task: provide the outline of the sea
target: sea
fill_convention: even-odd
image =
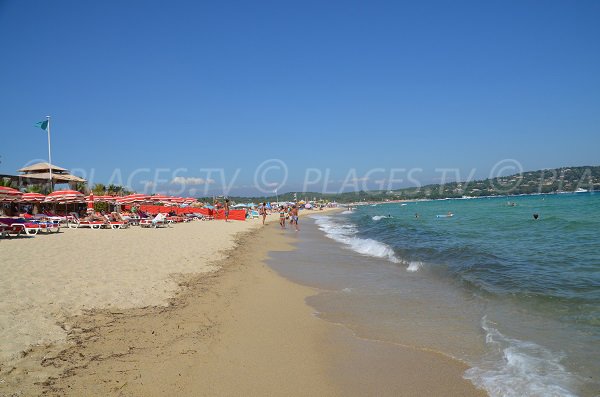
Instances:
[[[272,254],[270,265],[289,279],[321,289],[307,300],[321,319],[345,326],[361,338],[388,342],[442,353],[469,365],[463,377],[492,396],[600,396],[600,193],[587,193],[422,201],[357,206],[355,210],[330,215],[317,213],[301,220],[301,232],[295,233],[297,251]]]

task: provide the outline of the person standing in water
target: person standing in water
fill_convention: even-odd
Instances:
[[[291,222],[294,224],[296,232],[297,231],[299,231],[298,220],[298,208],[295,204],[292,208],[291,213]]]

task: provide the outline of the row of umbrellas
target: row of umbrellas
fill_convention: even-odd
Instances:
[[[123,196],[97,195],[90,194],[87,198],[83,193],[72,190],[66,190],[56,191],[45,196],[39,193],[23,193],[15,189],[7,187],[0,187],[0,202],[58,203],[62,203],[105,202],[119,204],[149,203],[156,202],[175,204],[191,204],[197,201],[195,198],[174,197],[163,195],[156,195],[134,194]]]

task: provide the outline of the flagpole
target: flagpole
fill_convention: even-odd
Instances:
[[[49,165],[50,191],[51,193],[53,189],[52,170],[51,147],[50,124],[50,116],[46,116],[48,123],[47,127],[48,143],[48,147]]]
[[[277,189],[275,189],[276,197],[277,204],[279,207],[278,194]]]

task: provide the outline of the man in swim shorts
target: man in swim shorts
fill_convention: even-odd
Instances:
[[[291,223],[293,223],[296,231],[299,231],[298,220],[298,208],[295,204],[292,208],[291,213]]]

